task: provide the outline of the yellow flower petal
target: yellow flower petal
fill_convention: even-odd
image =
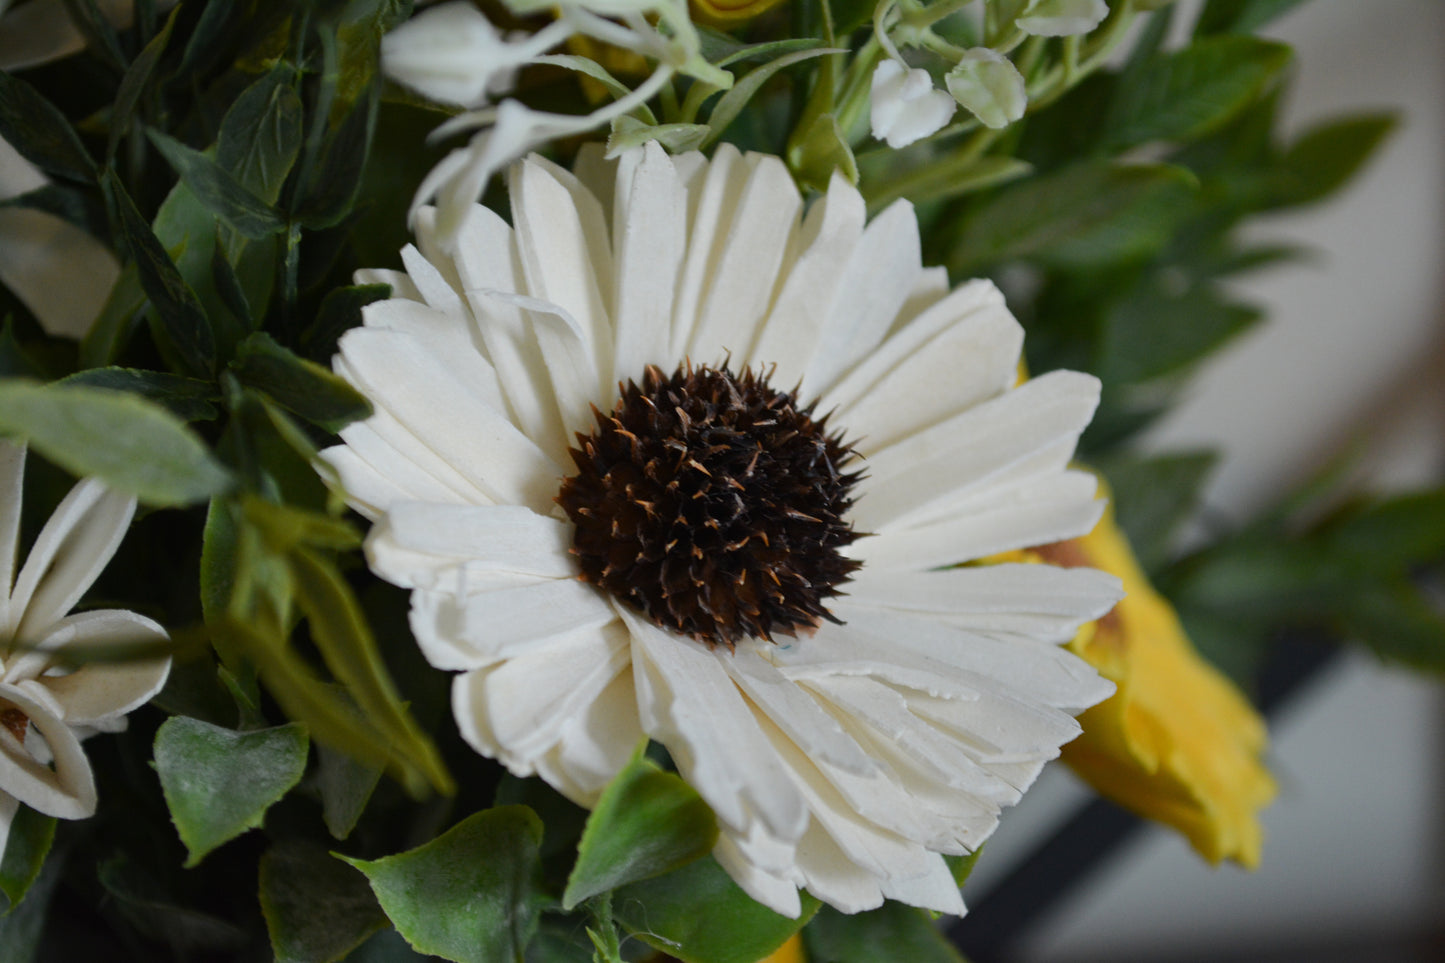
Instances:
[[[1081,631],[1070,647],[1119,687],[1114,697],[1079,716],[1084,735],[1063,749],[1063,759],[1099,792],[1139,814],[1179,830],[1202,856],[1214,863],[1227,858],[1253,869],[1260,860],[1262,834],[1256,813],[1276,795],[1275,783],[1260,760],[1268,740],[1263,720],[1230,681],[1200,657],[1185,635],[1172,606],[1151,587],[1110,512],[1089,536],[1036,550],[1043,560],[1064,565],[1090,565],[1121,577],[1127,596],[1109,615]]]
[[[807,958],[804,952],[801,935],[795,934],[779,948],[759,963],[807,963]]]
[[[695,20],[703,23],[716,26],[732,26],[757,16],[776,5],[782,0],[690,0],[690,6]]]

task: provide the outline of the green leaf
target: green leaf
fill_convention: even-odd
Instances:
[[[286,841],[273,847],[262,856],[259,866],[259,899],[277,963],[330,963],[342,959],[388,922],[365,880],[322,849],[303,841]]]
[[[341,221],[351,212],[366,174],[378,117],[381,86],[373,82],[327,139],[319,151],[319,158],[309,178],[304,179],[307,189],[296,209],[296,216],[308,229],[315,230],[332,227]]]
[[[430,842],[407,852],[371,861],[340,857],[365,874],[387,916],[415,950],[460,963],[514,963],[519,960],[537,927],[539,910],[544,898],[540,889],[538,849],[542,834],[542,823],[527,807],[511,806],[477,812]]]
[[[305,768],[308,746],[306,730],[296,723],[260,731],[238,732],[186,717],[170,717],[157,731],[154,750],[156,767],[173,823],[188,851],[187,867],[195,866],[212,850],[246,831],[260,826],[267,810],[297,784]]]
[[[223,118],[217,139],[216,162],[249,191],[267,204],[275,204],[283,185],[295,162],[302,143],[303,129],[303,106],[293,87],[297,73],[291,65],[283,61],[240,93]]]
[[[1445,674],[1445,617],[1422,597],[1420,592],[1406,581],[1394,585],[1356,590],[1343,594],[1338,604],[1338,617],[1345,632],[1371,649],[1383,660],[1421,671]]]
[[[964,885],[971,874],[984,847],[980,846],[972,852],[962,856],[946,855],[944,857],[956,884],[960,887]]]
[[[1135,291],[1106,312],[1099,362],[1100,377],[1108,384],[1139,383],[1173,373],[1209,354],[1262,319],[1262,312],[1255,308],[1224,301],[1213,287],[1199,286],[1178,294],[1162,291],[1151,285]]]
[[[711,133],[702,146],[707,146],[721,136],[765,83],[780,71],[790,66],[824,55],[847,52],[833,47],[800,51],[783,55],[769,62],[754,68],[721,97],[708,117]]]
[[[25,158],[44,170],[56,175],[93,184],[97,177],[97,168],[65,116],[29,84],[6,72],[0,70],[0,135]]]
[[[317,745],[318,762],[317,783],[323,806],[323,818],[329,833],[338,840],[345,840],[356,826],[379,781],[382,771],[380,767],[368,764],[324,745]]]
[[[1002,185],[1029,174],[1033,169],[1027,162],[1011,157],[993,156],[974,158],[966,156],[968,151],[960,151],[958,156],[946,157],[914,171],[896,173],[864,187],[870,212],[877,212],[899,198],[905,197],[916,205],[947,200],[969,193]]]
[[[215,419],[217,410],[212,402],[218,399],[218,393],[212,383],[164,372],[118,367],[100,367],[85,370],[59,380],[56,384],[70,387],[81,386],[133,393],[163,405],[179,418],[190,421]]]
[[[1445,559],[1445,487],[1390,497],[1366,506],[1329,525],[1321,538],[1321,551],[1349,566],[1361,577],[1385,578],[1405,575],[1412,567]]]
[[[818,115],[807,131],[789,141],[787,152],[788,162],[802,186],[821,192],[826,191],[835,171],[842,174],[851,184],[858,184],[859,171],[854,154],[835,116],[831,112]]]
[[[698,149],[707,139],[711,128],[703,124],[672,123],[668,124],[648,124],[632,116],[624,115],[613,120],[606,146],[607,154],[612,155],[654,140],[674,153]]]
[[[755,963],[771,953],[805,925],[821,903],[806,892],[800,894],[802,910],[797,920],[785,917],[750,899],[712,857],[706,857],[661,876],[625,886],[614,893],[614,914],[618,922],[641,939],[686,963]]]
[[[116,67],[123,67],[126,61],[115,28],[101,10],[96,0],[61,0],[70,22],[83,37],[87,51]]]
[[[158,131],[147,130],[150,140],[208,209],[244,236],[254,239],[264,238],[279,232],[287,226],[281,214],[253,193],[216,161]]]
[[[197,954],[203,958],[231,958],[230,954],[221,955],[221,951],[235,951],[246,944],[248,936],[244,928],[229,920],[186,904],[185,894],[178,893],[159,878],[155,866],[141,864],[121,852],[99,863],[95,873],[103,889],[107,904],[132,928],[150,939],[162,941],[178,950],[177,955],[190,956],[186,951],[210,951],[217,955]]]
[[[1143,65],[1129,83],[1119,85],[1102,121],[1104,148],[1116,151],[1159,140],[1190,141],[1222,126],[1255,100],[1289,62],[1292,50],[1286,45],[1243,36],[1222,36],[1199,40],[1183,50],[1157,55]]]
[[[179,363],[193,376],[209,379],[215,366],[216,350],[210,322],[194,291],[181,275],[174,261],[145,221],[113,171],[107,171],[101,182],[118,211],[121,237],[137,268],[141,285],[160,318],[164,335]]]
[[[692,788],[675,774],[666,772],[636,753],[630,763],[609,783],[588,820],[578,850],[578,857],[563,896],[563,907],[569,910],[594,895],[670,871],[709,854],[719,833],[713,813]]]
[[[1342,188],[1366,163],[1398,123],[1394,115],[1374,114],[1330,121],[1306,131],[1284,154],[1275,173],[1271,207],[1289,207],[1310,204],[1325,198]]]
[[[99,367],[113,364],[122,353],[133,331],[140,312],[146,304],[146,296],[141,284],[137,265],[133,261],[123,268],[97,318],[81,341],[79,356],[83,367]]]
[[[231,316],[241,327],[249,329],[255,326],[255,319],[243,286],[228,256],[225,243],[219,237],[213,242],[211,260],[211,279],[220,302]]]
[[[829,907],[822,907],[803,931],[808,960],[812,963],[944,963],[965,963],[964,959],[933,923],[928,912],[890,900],[876,910],[852,915],[844,914]]]
[[[336,432],[346,425],[369,416],[372,409],[367,399],[343,379],[317,364],[301,358],[277,343],[263,332],[256,332],[240,344],[230,368],[241,381],[267,394],[283,407],[332,432]]]
[[[1196,36],[1224,33],[1246,34],[1255,31],[1305,1],[1303,0],[1209,0],[1201,12],[1195,27]]]
[[[1100,465],[1112,489],[1111,500],[1119,526],[1128,539],[1142,568],[1150,574],[1160,569],[1170,558],[1180,526],[1196,509],[1201,487],[1219,458],[1214,452],[1192,452],[1149,457],[1132,456],[1113,460]]]
[[[1040,257],[1076,266],[1103,264],[1143,255],[1161,246],[1169,238],[1171,223],[1162,213],[1181,206],[1197,185],[1189,172],[1167,165],[1116,165],[1103,161],[1090,161],[1021,181],[993,193],[970,208],[949,261],[950,274],[971,277],[989,265],[1016,258]]]
[[[8,902],[5,911],[7,915],[17,908],[39,876],[54,839],[56,824],[55,817],[43,815],[20,802],[12,819],[0,864],[0,888]]]
[[[136,107],[160,58],[163,54],[171,36],[172,28],[180,11],[174,9],[161,32],[150,40],[126,70],[119,86],[109,120],[109,134],[106,154],[107,158],[114,158],[118,146],[123,135],[129,131]]]
[[[26,437],[40,453],[78,477],[96,476],[120,491],[131,493],[149,504],[161,506],[190,504],[231,488],[232,477],[212,456],[200,439],[174,415],[154,403],[135,396],[98,388],[56,385],[38,386],[27,381],[0,382],[0,431]]]

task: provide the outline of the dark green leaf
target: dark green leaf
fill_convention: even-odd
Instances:
[[[1405,575],[1411,567],[1445,559],[1445,488],[1388,497],[1354,512],[1328,526],[1321,540],[1321,551],[1350,567],[1362,577],[1386,578]]]
[[[138,271],[141,286],[161,319],[162,330],[179,363],[193,376],[209,379],[215,366],[216,350],[211,325],[195,293],[182,277],[175,263],[140,213],[114,173],[108,171],[101,183],[112,198],[119,215],[121,235]]]
[[[178,417],[186,421],[209,420],[216,417],[217,411],[213,403],[218,397],[215,386],[208,382],[162,372],[116,367],[101,367],[88,369],[62,379],[56,384],[68,386],[81,386],[129,392],[162,404]]]
[[[371,303],[390,297],[391,287],[385,284],[371,284],[336,288],[327,293],[320,306],[313,326],[304,334],[303,341],[307,354],[314,360],[327,361],[336,351],[337,342],[344,332],[362,324],[362,308]]]
[[[1185,49],[1155,56],[1127,82],[1119,86],[1103,119],[1105,147],[1115,151],[1158,140],[1188,141],[1223,126],[1256,98],[1290,61],[1291,50],[1285,45],[1242,36],[1224,36],[1199,40]]]
[[[1367,646],[1383,659],[1412,669],[1440,674],[1445,672],[1445,616],[1421,596],[1420,592],[1408,583],[1403,581],[1394,585],[1357,589],[1342,595],[1338,605],[1338,616],[1346,633]]]
[[[31,963],[35,956],[47,918],[52,896],[62,876],[61,859],[47,860],[36,882],[32,885],[28,896],[15,911],[0,917],[0,957],[8,963]]]
[[[246,831],[260,826],[267,810],[295,786],[303,773],[309,745],[305,729],[295,724],[251,732],[238,732],[186,717],[170,717],[157,731],[155,743],[155,764],[173,823],[188,851],[187,867],[195,866],[212,850]]]
[[[1272,205],[1283,207],[1309,204],[1327,197],[1345,185],[1363,166],[1398,123],[1394,115],[1369,115],[1326,122],[1307,131],[1287,150],[1278,167]]]
[[[1209,0],[1200,14],[1195,29],[1196,35],[1201,36],[1220,33],[1232,33],[1241,34],[1253,32],[1305,1],[1303,0]]]
[[[1196,185],[1188,171],[1165,165],[1116,165],[1101,161],[1083,163],[1006,187],[971,208],[948,264],[953,275],[972,276],[989,264],[1021,257],[1044,257],[1075,265],[1107,263],[1143,254],[1165,243],[1172,225],[1163,212],[1182,205]]]
[[[22,902],[26,894],[39,876],[54,839],[56,823],[55,817],[43,815],[22,803],[17,803],[18,807],[11,821],[0,867],[0,888],[7,900],[6,914],[13,912]]]
[[[62,0],[71,23],[84,38],[89,51],[116,67],[123,67],[126,59],[113,26],[101,10],[96,0]]]
[[[807,892],[801,893],[802,911],[797,919],[789,919],[755,902],[742,891],[712,857],[706,857],[667,874],[623,887],[614,893],[614,915],[618,922],[641,939],[686,963],[755,963],[777,949],[806,923],[821,904]]]
[[[675,774],[664,772],[651,761],[637,755],[608,785],[589,818],[579,846],[577,862],[569,878],[562,905],[568,909],[597,894],[676,869],[709,853],[718,838],[714,815],[697,793]]]
[[[310,229],[315,230],[333,226],[346,217],[353,207],[365,173],[376,126],[380,101],[380,86],[374,83],[365,96],[361,97],[337,127],[330,132],[319,152],[319,159],[308,182],[308,192],[298,203],[297,217]]]
[[[824,906],[803,931],[810,963],[953,963],[965,963],[964,959],[942,934],[924,910],[891,901],[874,911],[848,915]]]
[[[230,488],[231,475],[217,463],[199,438],[177,418],[159,406],[136,396],[92,387],[42,386],[20,381],[0,383],[0,431],[25,436],[38,451],[76,476],[97,476],[119,490],[134,494],[144,502],[161,506],[193,503]]]
[[[274,204],[299,152],[303,135],[302,104],[294,89],[296,70],[282,61],[240,94],[225,115],[217,138],[216,162],[252,193],[268,204]]]
[[[138,267],[134,261],[123,268],[98,317],[82,339],[80,349],[80,361],[83,367],[99,367],[113,364],[120,356],[134,331],[139,314],[146,304],[146,295],[141,283]]]
[[[109,120],[110,129],[107,147],[107,158],[113,158],[122,136],[130,130],[136,106],[145,90],[151,76],[169,41],[174,23],[179,13],[178,9],[173,11],[161,32],[151,39],[127,69],[119,86]]]
[[[149,138],[205,206],[214,214],[246,237],[257,239],[267,237],[282,230],[287,225],[281,214],[247,188],[214,160],[157,131],[149,130]]]
[[[276,845],[262,856],[259,868],[259,898],[277,963],[332,963],[343,958],[388,922],[365,880],[320,848],[297,840]]]
[[[782,55],[768,62],[755,67],[735,83],[717,102],[708,118],[708,125],[713,129],[703,146],[709,144],[721,136],[768,80],[785,68],[824,55],[841,52],[832,48],[804,50]]]
[[[60,111],[27,83],[8,73],[0,70],[0,135],[24,157],[42,169],[59,176],[93,184],[98,175],[95,165],[68,121]]]
[[[257,332],[242,342],[230,367],[241,381],[267,394],[283,407],[332,432],[371,414],[371,404],[347,382],[329,370],[295,355],[262,332]]]
[[[234,951],[246,943],[247,937],[245,930],[233,922],[187,904],[186,895],[166,886],[158,876],[154,865],[143,865],[123,854],[119,854],[102,862],[95,870],[108,901],[131,926],[149,938],[163,941],[179,950]]]
[[[226,247],[218,237],[213,246],[211,263],[212,267],[211,278],[220,301],[235,321],[245,328],[251,328],[255,326],[252,312],[243,287],[227,254]]]
[[[1128,539],[1142,568],[1152,574],[1169,561],[1179,528],[1195,511],[1201,487],[1218,459],[1212,451],[1147,457],[1128,457],[1115,459],[1101,465],[1112,490],[1110,499],[1119,525]]]
[[[537,848],[542,834],[541,822],[526,806],[496,808],[473,814],[442,835],[415,850],[371,861],[342,858],[365,874],[386,914],[415,950],[460,963],[516,963],[537,928],[538,913],[543,900],[539,884]]]
[[[13,317],[7,315],[0,327],[0,378],[33,378],[42,376],[42,369],[23,347],[15,337]]]
[[[329,833],[337,839],[344,840],[349,836],[359,820],[381,776],[382,769],[364,762],[320,744],[317,748],[318,762],[317,783],[323,806],[323,818]]]
[[[1150,286],[1134,292],[1107,311],[1100,349],[1099,372],[1107,384],[1138,383],[1170,374],[1207,355],[1260,320],[1263,314],[1258,309],[1224,301],[1213,288],[1200,286],[1176,295]]]

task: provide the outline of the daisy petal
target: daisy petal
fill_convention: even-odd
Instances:
[[[675,291],[686,245],[687,195],[673,165],[659,145],[650,141],[643,152],[627,154],[617,169],[617,193],[625,199],[627,217],[616,216],[613,229],[617,260],[616,304],[614,309],[616,349],[612,382],[640,378],[646,364],[658,361],[659,346],[665,349],[669,339]]]
[[[606,786],[627,763],[644,734],[637,713],[637,699],[631,672],[619,672],[596,699],[564,725],[561,736],[553,748],[536,761],[537,773],[581,806],[593,807]]]
[[[22,502],[20,496],[27,450],[26,445],[0,438],[0,492],[10,493],[0,501],[0,601],[8,603],[13,583],[18,552],[19,529]],[[10,629],[7,614],[8,608],[0,608],[0,629]]]
[[[524,576],[485,591],[459,597],[455,593],[420,590],[414,593],[410,623],[422,651],[433,666],[445,669],[474,669],[533,650],[553,648],[594,633],[615,619],[609,605],[591,587],[571,579],[537,579]],[[459,583],[468,576],[460,566],[455,570]]]
[[[454,582],[447,577],[464,564],[468,573],[503,572],[565,580],[575,574],[575,564],[568,554],[572,533],[568,524],[518,506],[459,506],[420,502],[394,504],[388,514],[371,530],[366,542],[367,557],[374,571],[394,584],[407,588],[450,588]]]

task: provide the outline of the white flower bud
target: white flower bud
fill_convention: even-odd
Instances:
[[[528,58],[511,49],[488,19],[471,3],[455,2],[424,11],[382,38],[382,55],[384,70],[389,77],[435,101],[473,107],[486,103],[489,94],[503,93],[510,88],[515,71]]]
[[[900,148],[938,131],[948,122],[956,108],[953,98],[935,88],[927,71],[922,69],[908,69],[894,59],[886,59],[876,68],[871,85],[871,126],[874,137],[885,141],[890,147]]]
[[[1007,58],[992,49],[979,47],[969,50],[945,78],[947,88],[957,102],[976,116],[981,123],[990,128],[1003,128],[1022,117],[1027,101],[1025,81],[1013,63]]]
[[[1109,14],[1105,0],[1033,0],[1016,21],[1016,26],[1025,33],[1041,36],[1063,36],[1084,34],[1093,30]]]

